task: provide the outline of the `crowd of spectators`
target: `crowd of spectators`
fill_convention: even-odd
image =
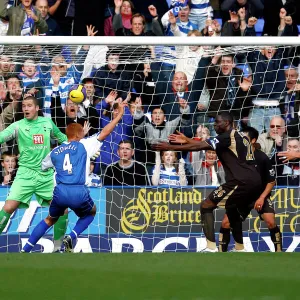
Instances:
[[[299,136],[300,97],[299,70],[300,47],[274,46],[236,51],[229,47],[191,46],[128,47],[88,46],[72,47],[68,46],[46,47],[37,45],[33,47],[25,46],[17,48],[2,46],[0,56],[0,130],[4,130],[13,122],[22,118],[22,100],[31,94],[39,100],[41,116],[50,117],[63,133],[69,123],[90,124],[89,136],[96,133],[118,115],[120,102],[126,102],[125,112],[115,129],[103,142],[100,156],[91,164],[90,186],[113,185],[157,186],[218,185],[225,181],[223,168],[214,151],[201,151],[197,153],[154,152],[150,146],[154,143],[167,140],[169,135],[178,131],[199,140],[205,140],[216,135],[213,124],[218,113],[224,111],[232,112],[237,130],[248,125],[257,129],[260,134],[258,141],[261,149],[268,155],[276,169],[278,185],[299,185],[300,173],[298,160],[283,164],[276,153],[287,150],[300,151]],[[198,38],[214,36],[298,36],[300,21],[300,0],[147,0],[143,1],[131,0],[84,1],[74,0],[24,0],[16,1],[0,0],[0,35],[26,36],[35,35],[58,36],[67,35],[149,36],[149,45],[153,36],[179,36],[183,38]],[[17,146],[13,143],[1,144],[1,185],[11,185],[17,166]],[[75,84],[82,84],[86,91],[86,99],[80,104],[75,104],[69,97],[69,91]]]

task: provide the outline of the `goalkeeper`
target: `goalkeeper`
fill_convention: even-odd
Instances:
[[[14,181],[12,185],[4,205],[0,213],[0,234],[2,233],[8,222],[12,214],[19,208],[28,208],[33,194],[35,194],[38,202],[41,206],[48,205],[52,199],[52,195],[54,186],[53,177],[53,171],[42,172],[41,167],[42,161],[50,151],[50,139],[55,138],[61,143],[67,141],[67,137],[55,126],[51,119],[38,116],[39,107],[37,98],[30,96],[22,101],[22,110],[24,114],[24,119],[13,123],[0,133],[0,144],[16,138],[20,155],[19,160],[19,167]],[[54,251],[59,250],[67,227],[68,215],[66,214],[59,219],[54,228]]]

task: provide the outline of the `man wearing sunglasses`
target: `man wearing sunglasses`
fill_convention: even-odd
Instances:
[[[275,152],[283,151],[283,149],[286,149],[286,137],[285,130],[286,132],[285,121],[281,117],[277,116],[276,116],[271,119],[270,124],[268,131],[268,132],[260,134],[257,142],[261,145],[261,150],[267,154],[270,159],[273,157]]]

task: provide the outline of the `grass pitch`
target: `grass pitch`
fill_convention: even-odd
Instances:
[[[117,299],[128,300],[253,300],[295,300],[300,299],[300,253],[227,253],[205,254],[196,253],[128,254],[123,254],[0,254],[0,300],[7,300],[35,299],[44,300],[70,300],[87,300],[91,299],[98,300]]]

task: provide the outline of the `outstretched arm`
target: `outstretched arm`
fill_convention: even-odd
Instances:
[[[283,163],[286,163],[290,161],[288,160],[295,160],[300,158],[300,152],[294,151],[282,151],[284,152],[279,152],[277,155],[279,156],[282,161],[283,159]]]
[[[213,149],[207,142],[203,141],[197,141],[197,143],[188,143],[180,145],[176,145],[170,144],[166,142],[162,142],[157,144],[155,144],[151,147],[155,150],[160,151],[167,151],[171,150],[178,151],[196,151],[207,150],[211,150]]]
[[[179,151],[195,151],[208,150],[212,150],[213,148],[208,142],[204,141],[199,141],[188,138],[184,135],[184,134],[181,133],[177,134],[171,134],[168,139],[172,142],[181,145],[176,145],[165,142],[157,143],[159,144],[155,144],[151,147],[155,150],[162,151],[170,150]]]

